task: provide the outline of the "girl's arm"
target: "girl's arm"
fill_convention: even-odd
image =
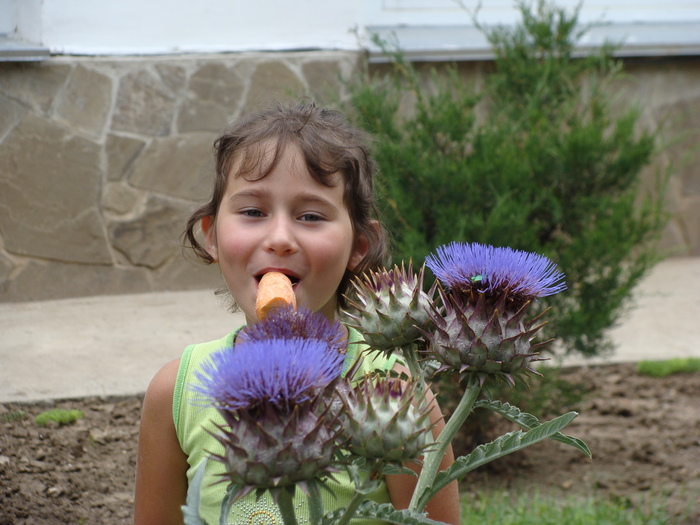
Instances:
[[[460,525],[460,506],[457,480],[444,488],[430,500],[425,509],[430,519],[454,525]],[[392,504],[397,509],[407,509],[417,482],[416,476],[407,475],[386,475],[386,481]],[[429,388],[426,392],[426,399],[430,406],[430,421],[434,424],[432,432],[436,440],[445,425],[443,415],[433,394]],[[444,470],[454,462],[454,455],[451,444],[449,445],[440,464],[439,470]],[[420,474],[420,467],[412,463],[404,465]],[[407,369],[398,365],[394,367],[397,371],[408,373]]]
[[[137,458],[134,525],[160,525],[183,524],[181,505],[185,504],[187,488],[187,459],[179,444],[176,434],[172,414],[173,395],[179,364],[179,359],[167,364],[155,375],[148,388],[143,403]]]

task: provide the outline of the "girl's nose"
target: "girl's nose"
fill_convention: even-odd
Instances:
[[[265,249],[280,255],[293,253],[297,251],[298,247],[293,230],[293,226],[290,219],[283,217],[277,217],[272,220],[264,242]]]

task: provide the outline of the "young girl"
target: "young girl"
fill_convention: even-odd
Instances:
[[[292,280],[298,304],[335,319],[352,276],[383,265],[388,251],[382,229],[374,217],[373,170],[366,134],[348,124],[341,114],[308,104],[290,108],[281,106],[242,120],[216,141],[216,173],[212,199],[189,218],[186,233],[187,242],[204,262],[218,264],[227,288],[236,304],[245,313],[248,325],[256,322],[255,305],[258,283],[262,275],[273,270],[284,273]],[[180,524],[189,482],[199,466],[220,444],[204,430],[217,415],[213,408],[204,409],[192,403],[191,383],[197,380],[194,373],[212,352],[234,345],[237,330],[218,341],[188,347],[181,358],[165,365],[152,380],[144,399],[138,452],[135,503],[135,525]],[[235,503],[228,523],[281,523],[269,498],[257,499],[251,494]],[[212,485],[224,466],[218,462],[208,460],[200,512],[210,524],[218,523],[224,484]],[[381,489],[371,496],[378,502],[390,501],[397,509],[408,507],[417,478],[409,475],[387,475]],[[455,482],[435,496],[426,509],[430,518],[454,524],[460,523],[457,487]],[[326,510],[347,505],[353,491],[348,478],[338,474],[338,483],[331,484],[336,498],[326,498]],[[435,424],[433,434],[437,436],[444,425],[437,403],[432,401],[431,419]],[[394,362],[381,357],[366,359],[368,368],[390,367]],[[305,513],[303,492],[297,491],[295,502],[299,516]],[[454,458],[449,448],[440,468],[445,469]],[[201,245],[194,234],[196,225],[200,225],[205,239]],[[348,341],[359,340],[357,332],[348,329]]]

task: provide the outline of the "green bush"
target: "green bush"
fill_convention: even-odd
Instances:
[[[518,3],[523,19],[514,29],[484,30],[496,54],[495,67],[480,89],[464,83],[458,65],[450,65],[426,75],[385,42],[375,40],[393,60],[393,66],[383,73],[362,75],[348,84],[348,114],[377,138],[373,151],[380,171],[380,201],[387,227],[394,237],[394,256],[421,265],[426,255],[440,245],[453,241],[477,242],[541,253],[556,262],[567,276],[569,290],[546,301],[553,309],[549,336],[556,335],[566,351],[598,356],[612,347],[604,331],[617,320],[638,281],[659,258],[654,243],[665,223],[662,199],[666,179],[661,173],[655,177],[656,187],[648,194],[642,189],[640,173],[651,161],[656,150],[656,134],[638,130],[638,110],[613,108],[608,86],[622,71],[622,64],[613,58],[611,48],[604,47],[583,58],[573,57],[574,44],[587,28],[579,29],[578,10],[572,14],[540,1],[535,9]]]

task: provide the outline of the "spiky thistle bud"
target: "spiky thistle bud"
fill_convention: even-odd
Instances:
[[[454,370],[463,375],[471,373],[495,374],[513,384],[513,374],[520,371],[534,372],[528,365],[537,359],[537,350],[546,343],[531,344],[535,334],[545,323],[537,324],[544,312],[534,319],[525,320],[526,312],[535,298],[556,294],[565,289],[564,276],[549,259],[537,254],[478,244],[452,243],[436,250],[437,254],[428,256],[425,262],[448,291],[440,290],[439,294],[445,309],[443,313],[433,310],[431,316],[435,324],[434,332],[426,335],[435,358],[442,363],[441,371]]]
[[[431,288],[427,293],[423,291],[424,267],[422,267],[418,275],[414,274],[411,262],[406,270],[402,262],[401,267],[396,266],[391,270],[383,270],[369,273],[352,281],[356,292],[356,299],[348,300],[352,310],[345,312],[351,325],[362,333],[366,343],[373,349],[390,353],[396,348],[411,344],[422,337],[422,330],[428,330],[432,322],[429,313],[435,288]]]
[[[412,381],[403,381],[397,378],[378,378],[367,374],[343,399],[347,409],[340,415],[343,425],[342,436],[345,448],[355,455],[374,460],[381,460],[394,463],[414,460],[426,450],[426,434],[430,431],[429,408],[423,399],[414,402],[416,382]]]
[[[293,338],[253,341],[216,353],[198,376],[201,383],[195,390],[208,397],[226,421],[213,434],[224,446],[224,454],[211,457],[223,463],[226,471],[221,481],[233,483],[238,489],[235,497],[240,497],[253,489],[269,489],[275,498],[277,489],[296,484],[304,488],[307,480],[328,474],[334,457],[339,429],[337,410],[329,410],[345,357],[320,340]]]

